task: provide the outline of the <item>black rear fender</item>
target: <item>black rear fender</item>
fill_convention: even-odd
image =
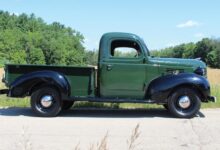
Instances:
[[[210,97],[210,87],[209,83],[206,78],[203,77],[192,73],[180,73],[182,74],[174,75],[170,75],[162,76],[158,78],[153,80],[149,85],[146,91],[146,98],[149,99],[154,100],[158,103],[166,103],[167,101],[167,99],[171,93],[180,87],[185,86],[195,89],[199,94],[199,96],[201,96],[202,101],[206,101],[208,97],[209,95]]]
[[[13,97],[22,97],[31,95],[34,91],[42,87],[43,86],[52,86],[57,89],[58,89],[63,99],[69,96],[70,94],[70,86],[67,79],[66,80],[65,76],[57,72],[51,71],[35,71],[37,72],[33,72],[25,74],[17,78],[9,87],[9,91],[8,96]]]

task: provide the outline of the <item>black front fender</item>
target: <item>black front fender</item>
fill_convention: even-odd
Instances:
[[[206,78],[203,77],[192,73],[180,73],[182,74],[174,75],[170,75],[162,76],[158,78],[153,80],[149,85],[147,89],[146,96],[147,99],[150,99],[155,101],[158,103],[163,103],[167,102],[167,99],[172,92],[176,89],[181,86],[189,86],[192,88],[196,89],[199,93],[202,99],[202,101],[206,101],[208,97],[209,95],[210,97],[210,87],[209,83]]]
[[[37,72],[33,72],[25,74],[17,78],[9,87],[9,91],[8,96],[13,97],[23,97],[27,95],[30,95],[33,89],[37,87],[39,87],[43,85],[49,85],[58,88],[59,92],[61,92],[61,96],[64,97],[69,96],[70,94],[70,86],[67,79],[66,80],[65,76],[57,72],[51,71],[35,71]]]

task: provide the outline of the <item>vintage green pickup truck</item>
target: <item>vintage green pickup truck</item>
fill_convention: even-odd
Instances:
[[[121,103],[125,102],[134,103],[152,103],[164,105],[174,116],[182,118],[189,118],[194,116],[200,109],[201,102],[216,101],[215,97],[210,96],[210,85],[206,78],[206,66],[202,61],[195,59],[155,58],[151,56],[149,51],[142,39],[136,35],[128,33],[107,33],[102,36],[100,43],[99,54],[97,68],[93,67],[65,66],[28,65],[5,64],[5,73],[3,81],[9,89],[0,89],[0,94],[6,94],[10,97],[20,97],[31,96],[31,108],[38,116],[51,117],[58,115],[61,110],[70,108],[75,101],[106,102]],[[128,51],[135,54],[134,56],[118,55]]]

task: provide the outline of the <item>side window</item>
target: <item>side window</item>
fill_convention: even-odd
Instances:
[[[112,57],[116,57],[129,58],[136,58],[140,56],[141,56],[141,50],[139,44],[133,41],[127,40],[114,40],[111,44],[111,51],[110,53]]]

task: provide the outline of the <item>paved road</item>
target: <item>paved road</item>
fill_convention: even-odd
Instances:
[[[167,111],[161,109],[149,110],[72,110],[64,112],[58,117],[54,118],[46,118],[34,117],[30,109],[14,108],[0,108],[0,149],[6,150],[21,149],[32,149],[41,150],[45,149],[52,150],[62,150],[75,149],[77,145],[81,150],[88,149],[93,145],[96,146],[107,133],[107,145],[110,150],[121,150],[128,149],[127,141],[131,135],[132,131],[138,123],[139,127],[140,136],[135,143],[137,144],[136,149],[160,149],[205,149],[220,149],[220,109],[207,110],[203,110],[194,119],[180,119],[172,118]]]

